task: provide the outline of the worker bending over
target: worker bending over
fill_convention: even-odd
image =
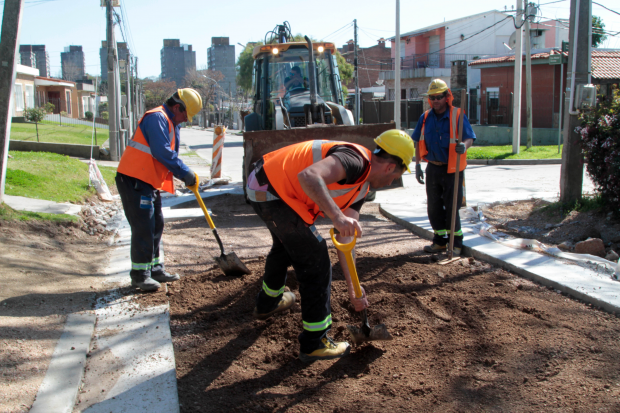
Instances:
[[[179,89],[162,105],[146,112],[140,120],[132,138],[128,143],[117,170],[116,182],[126,216],[131,228],[131,285],[145,291],[155,291],[160,287],[160,283],[179,280],[178,274],[170,274],[164,269],[163,255],[160,246],[164,225],[164,219],[161,208],[160,190],[175,194],[173,176],[184,181],[187,186],[196,184],[197,176],[178,156],[180,143],[180,124],[191,120],[202,108],[201,96],[191,88]]]
[[[330,300],[332,273],[326,242],[313,225],[319,215],[329,217],[340,234],[337,240],[349,243],[354,235],[363,236],[359,221],[359,212],[369,190],[388,186],[406,170],[413,157],[413,142],[405,132],[391,129],[375,139],[377,147],[373,152],[360,145],[345,142],[317,140],[294,144],[264,155],[255,165],[248,178],[247,192],[255,211],[267,225],[273,240],[272,247],[266,259],[262,288],[257,297],[254,316],[262,320],[289,308],[295,303],[295,294],[285,291],[287,268],[292,265],[299,283],[303,326],[303,331],[299,336],[301,361],[308,362],[321,359],[339,358],[349,353],[350,347],[347,342],[334,342],[327,334],[332,324]],[[356,299],[344,254],[338,250],[339,259],[348,287],[349,296],[356,312],[368,307],[365,291],[360,299]]]
[[[431,108],[422,114],[412,135],[415,142],[416,178],[420,184],[424,184],[424,175],[420,164],[421,160],[427,161],[426,177],[427,208],[429,220],[434,232],[433,243],[424,247],[424,251],[433,253],[445,251],[449,240],[452,212],[457,156],[461,156],[459,171],[463,172],[466,166],[466,151],[473,143],[476,138],[468,119],[460,109],[452,106],[453,96],[445,82],[439,79],[435,79],[429,85],[427,94]],[[463,173],[459,175],[457,208],[454,239],[454,256],[460,256],[463,240],[463,235],[458,210],[462,207],[463,189]],[[457,145],[459,117],[464,115],[462,141]]]

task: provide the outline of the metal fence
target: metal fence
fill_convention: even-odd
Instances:
[[[361,111],[364,124],[377,123],[386,123],[394,121],[394,101],[362,101]],[[401,101],[401,125],[407,128],[412,128],[424,111],[423,106],[423,102],[420,98],[415,100],[405,100]]]
[[[93,122],[88,120],[78,119],[67,117],[60,114],[47,114],[44,119],[41,123],[57,124],[64,125],[77,125],[92,126]],[[100,118],[96,118],[95,126],[98,128],[109,129],[108,123],[102,123],[108,121]]]
[[[468,61],[477,59],[480,55],[470,54],[457,54],[435,53],[429,53],[425,54],[417,54],[401,57],[401,70],[417,69],[424,68],[450,68],[453,60],[464,60]],[[381,60],[380,70],[385,71],[395,70],[394,58]]]

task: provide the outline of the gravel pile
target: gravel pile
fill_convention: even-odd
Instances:
[[[79,214],[83,221],[82,230],[90,235],[101,234],[105,234],[115,230],[117,226],[117,222],[122,218],[122,205],[120,199],[112,202],[97,204],[93,202],[87,202],[82,208]]]

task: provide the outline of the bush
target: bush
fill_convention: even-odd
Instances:
[[[29,122],[39,123],[43,120],[47,113],[45,109],[46,108],[28,108],[24,110],[24,115],[25,119]]]
[[[53,113],[54,109],[55,109],[55,105],[53,103],[49,102],[47,102],[43,107],[47,113]]]
[[[102,117],[103,117],[102,114],[103,112],[107,112],[108,110],[108,104],[107,102],[103,102],[98,105],[99,116]]]
[[[61,110],[60,115],[64,117],[68,117],[68,113],[66,111],[62,111]]]
[[[93,120],[93,113],[90,111],[86,111],[85,114],[85,118],[90,121]]]
[[[615,88],[611,99],[600,100],[595,110],[581,116],[583,126],[576,128],[576,132],[580,134],[582,142],[582,150],[587,166],[587,171],[594,183],[598,191],[606,202],[607,206],[613,208],[614,214],[620,215],[619,203],[620,197],[620,91]]]
[[[107,111],[103,111],[105,112],[101,112],[101,118],[105,120],[108,120],[109,119],[109,115]]]

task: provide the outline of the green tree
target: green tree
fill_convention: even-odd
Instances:
[[[592,16],[592,47],[597,47],[607,39],[607,37],[604,32],[605,25],[602,20],[599,16]]]
[[[341,81],[344,98],[348,97],[348,91],[346,86],[353,77],[354,70],[354,66],[346,61],[346,60],[337,50],[335,54],[337,60]]]
[[[177,91],[177,87],[176,82],[172,81],[167,81],[163,81],[151,82],[147,82],[143,83],[143,87],[145,96],[145,102],[146,110],[149,110],[158,106],[162,105],[173,93]]]
[[[42,121],[45,117],[47,113],[45,108],[27,108],[24,112],[24,116],[27,121],[36,123],[35,124],[37,136],[37,142],[39,142],[38,127],[38,123]]]

